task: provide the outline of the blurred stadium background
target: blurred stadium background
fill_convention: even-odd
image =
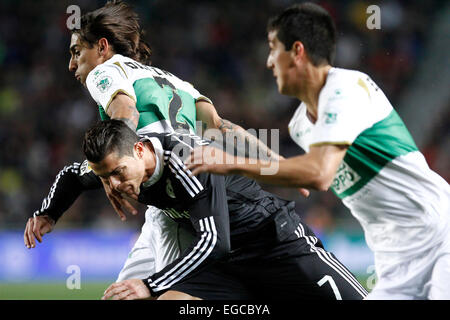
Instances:
[[[66,26],[66,8],[73,4],[79,5],[83,13],[101,6],[106,2],[85,0],[43,1],[1,0],[0,8],[0,299],[98,299],[107,285],[115,280],[143,224],[144,207],[138,217],[131,217],[124,223],[118,219],[102,191],[82,195],[58,223],[54,231],[32,250],[27,250],[23,243],[23,231],[26,221],[41,204],[58,172],[65,164],[82,159],[80,144],[84,130],[98,119],[97,110],[87,91],[81,87],[68,70],[70,36]],[[264,68],[268,51],[265,29],[268,17],[295,2],[290,0],[226,1],[183,1],[143,0],[129,2],[135,5],[153,52],[153,64],[188,81],[213,100],[220,115],[246,128],[280,128],[281,155],[291,156],[302,152],[289,138],[286,126],[299,102],[279,95],[271,72]],[[431,167],[449,182],[450,172],[450,3],[446,1],[373,1],[348,0],[344,1],[319,1],[334,17],[339,33],[335,66],[366,71],[385,92],[404,120]],[[373,282],[373,257],[365,244],[362,229],[332,193],[313,193],[309,199],[303,199],[295,190],[270,187],[271,191],[295,201],[302,217],[322,238],[327,248],[331,250],[368,286]],[[381,30],[369,30],[366,26],[366,7],[375,3],[381,7]],[[70,273],[70,266],[79,266],[81,273],[81,289],[70,290],[65,286]]]

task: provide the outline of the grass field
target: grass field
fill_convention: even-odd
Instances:
[[[104,291],[111,283],[92,283],[92,282],[81,284],[81,288],[70,290],[66,288],[65,282],[54,283],[50,282],[48,283],[34,283],[24,284],[0,283],[0,300],[98,300],[101,298]],[[363,286],[366,287],[366,277],[358,277],[358,279]]]
[[[0,300],[99,300],[102,296],[104,291],[109,285],[109,283],[82,283],[80,289],[75,289],[71,290],[67,289],[65,282],[57,283],[50,283],[10,284],[0,283]]]

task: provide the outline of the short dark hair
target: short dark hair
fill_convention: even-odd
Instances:
[[[94,11],[84,14],[81,18],[80,25],[80,29],[75,29],[71,32],[78,34],[82,42],[87,44],[91,48],[101,38],[106,38],[111,45],[115,53],[126,56],[144,64],[151,64],[150,55],[151,57],[151,50],[148,44],[144,40],[144,34],[139,24],[138,16],[131,6],[119,0],[113,0],[107,2],[104,6]]]
[[[119,157],[126,155],[133,156],[133,152],[134,144],[139,141],[138,135],[121,120],[112,119],[112,120],[101,121],[90,128],[85,134],[82,146],[85,155],[88,161],[95,163],[102,161],[106,156],[113,152],[117,152]]]
[[[285,46],[286,50],[290,50],[295,41],[301,41],[306,49],[306,52],[312,63],[316,66],[320,65],[324,63],[332,64],[334,58],[336,43],[336,29],[333,21],[329,13],[323,8],[313,3],[304,3],[291,6],[281,13],[269,20],[267,28],[268,32],[273,31],[277,31],[277,37]]]

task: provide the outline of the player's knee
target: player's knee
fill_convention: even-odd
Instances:
[[[170,290],[158,297],[158,300],[201,300],[200,298],[192,296],[188,294],[178,291]]]

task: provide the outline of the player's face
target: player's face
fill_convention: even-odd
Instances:
[[[86,87],[86,79],[90,71],[94,69],[98,64],[102,63],[101,57],[98,51],[98,46],[94,45],[91,49],[86,44],[82,43],[79,35],[75,33],[71,36],[70,51],[71,57],[69,63],[69,71],[74,72],[75,78],[79,81]]]
[[[106,156],[103,160],[97,163],[88,162],[92,169],[97,176],[112,189],[122,194],[124,194],[136,200],[140,192],[140,186],[143,181],[146,174],[145,167],[145,161],[134,152],[134,156],[129,156],[125,155],[120,158],[117,152],[112,152]]]
[[[294,85],[296,80],[295,73],[295,65],[292,50],[286,51],[285,45],[277,38],[277,31],[270,31],[268,34],[268,40],[270,51],[267,60],[267,68],[271,69],[276,80],[279,92],[282,94],[291,95],[295,95]]]

